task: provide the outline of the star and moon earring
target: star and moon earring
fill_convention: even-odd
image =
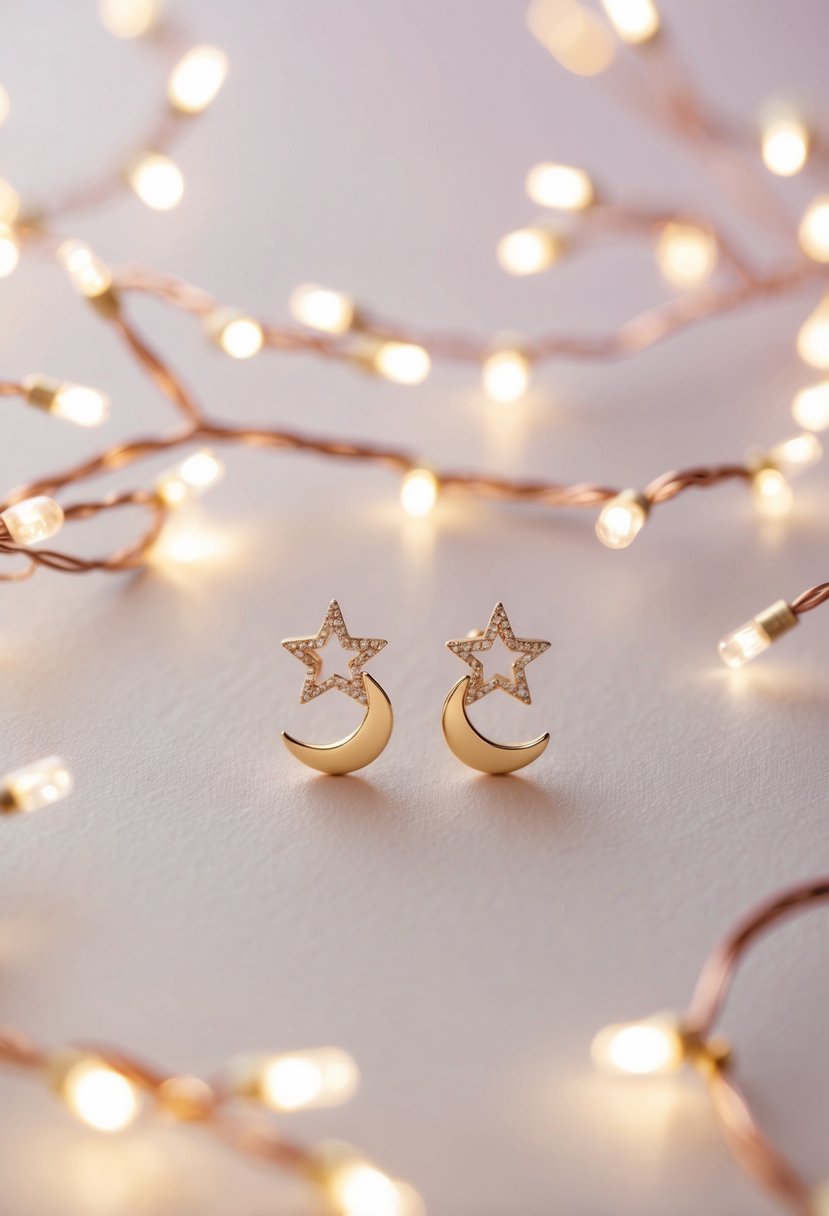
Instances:
[[[527,705],[532,702],[525,673],[526,666],[548,650],[551,643],[541,639],[516,638],[503,605],[499,603],[495,606],[485,631],[473,630],[463,639],[447,641],[446,647],[472,668],[471,675],[463,676],[453,687],[445,700],[442,717],[443,734],[450,749],[467,766],[488,774],[504,774],[513,772],[533,762],[545,751],[550,737],[548,732],[529,742],[513,744],[496,743],[479,732],[468,718],[466,708],[498,688]],[[481,655],[491,650],[496,639],[500,639],[514,657],[511,664],[511,678],[498,673],[486,679]]]

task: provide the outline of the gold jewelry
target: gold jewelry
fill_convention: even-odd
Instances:
[[[293,656],[304,664],[306,673],[300,697],[303,704],[332,689],[336,689],[348,695],[367,708],[362,722],[353,733],[337,743],[326,745],[314,745],[302,742],[283,731],[282,738],[289,751],[304,764],[321,772],[341,775],[365,767],[376,759],[386,747],[392,731],[393,719],[391,703],[381,686],[362,670],[365,664],[388,644],[384,639],[354,637],[348,633],[338,602],[332,600],[321,627],[316,636],[286,639],[280,644]],[[336,635],[342,649],[356,652],[348,661],[349,678],[334,673],[319,682],[322,662],[319,651],[327,645],[332,633]]]
[[[472,668],[472,675],[463,677],[453,686],[443,706],[442,728],[448,746],[457,757],[468,766],[489,774],[502,774],[512,772],[531,763],[541,755],[546,748],[550,737],[548,732],[531,742],[515,744],[498,744],[486,738],[469,722],[465,708],[498,688],[528,705],[531,699],[524,668],[551,647],[548,641],[515,637],[503,605],[497,603],[485,631],[473,631],[464,639],[447,641],[446,646]],[[490,649],[498,636],[516,657],[512,662],[512,679],[499,673],[485,680],[483,665],[479,656]]]

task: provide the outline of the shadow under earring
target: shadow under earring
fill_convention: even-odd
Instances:
[[[282,739],[289,751],[305,765],[323,773],[341,775],[358,770],[373,762],[384,750],[392,733],[393,719],[391,703],[381,686],[362,670],[366,663],[387,645],[387,640],[353,637],[348,632],[338,603],[334,600],[330,604],[324,621],[318,633],[312,637],[286,639],[280,644],[293,656],[304,664],[306,673],[300,699],[303,704],[332,689],[341,691],[365,707],[366,711],[362,722],[351,735],[336,743],[325,745],[316,745],[303,742],[282,731]],[[348,662],[349,677],[333,674],[320,681],[322,662],[320,652],[334,634],[342,649],[355,652]]]
[[[506,774],[526,766],[538,758],[546,748],[550,737],[548,733],[526,743],[500,744],[488,739],[475,728],[467,716],[466,707],[498,688],[528,705],[531,699],[524,669],[532,661],[549,649],[551,643],[542,640],[518,638],[514,635],[504,607],[499,603],[495,608],[485,631],[473,631],[464,639],[448,641],[446,646],[472,668],[472,675],[463,677],[454,685],[443,706],[442,729],[449,748],[467,766],[488,774]],[[514,652],[511,679],[498,673],[486,680],[480,655],[491,649],[496,638],[500,638],[509,651]]]

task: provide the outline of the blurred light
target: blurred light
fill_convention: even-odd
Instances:
[[[527,15],[528,26],[535,37],[557,60],[563,67],[577,75],[592,76],[604,71],[612,61],[615,51],[614,40],[607,25],[598,15],[575,0],[532,0]]]
[[[510,350],[504,349],[493,353],[484,360],[482,371],[482,382],[484,390],[491,400],[503,403],[511,403],[520,399],[526,391],[529,381],[529,362],[525,355],[518,350]]]
[[[761,124],[761,141],[762,157],[765,165],[773,174],[786,177],[795,175],[803,168],[809,154],[810,138],[808,127],[791,107],[774,104],[768,111]]]
[[[798,617],[786,601],[781,600],[776,602],[747,622],[721,639],[718,645],[719,654],[724,663],[731,668],[739,668],[762,653],[778,639],[798,625]]]
[[[0,278],[4,278],[13,273],[19,262],[19,245],[13,230],[7,225],[0,222]]]
[[[16,545],[29,546],[51,538],[59,532],[64,522],[64,512],[58,503],[50,497],[36,496],[13,504],[0,513],[0,519],[5,525],[11,539]]]
[[[354,301],[344,293],[313,284],[301,284],[294,289],[289,298],[289,309],[296,320],[309,327],[329,334],[341,334],[346,332],[352,327],[355,317],[355,308]]]
[[[568,211],[580,211],[590,206],[595,197],[593,184],[588,174],[580,168],[554,163],[544,163],[534,166],[529,172],[526,179],[526,190],[531,200],[540,205]]]
[[[253,357],[261,350],[264,343],[264,333],[262,327],[257,320],[235,309],[220,309],[206,317],[205,324],[209,336],[227,355],[240,360]]]
[[[162,7],[161,0],[99,0],[98,6],[99,18],[106,29],[115,36],[123,38],[134,38],[146,34],[158,21]]]
[[[799,331],[797,339],[797,347],[800,357],[809,365],[821,370],[829,368],[829,295],[826,295],[814,311],[806,320]]]
[[[29,403],[46,410],[53,415],[77,425],[88,427],[99,426],[109,417],[110,406],[107,395],[94,388],[60,381],[40,374],[24,378],[23,385]]]
[[[70,1110],[84,1123],[99,1131],[112,1133],[122,1131],[134,1121],[139,1111],[138,1093],[135,1086],[124,1076],[99,1060],[90,1057],[81,1060],[69,1069],[62,1081],[60,1092]]]
[[[660,30],[660,21],[658,11],[652,0],[601,0],[603,6],[620,39],[632,44],[641,44],[653,38]]]
[[[659,1015],[642,1021],[607,1027],[595,1037],[592,1047],[592,1056],[595,1065],[602,1071],[630,1075],[656,1075],[675,1071],[685,1060],[685,1050],[681,1026],[678,1020],[671,1015]]]
[[[200,45],[189,50],[173,69],[168,84],[168,99],[175,108],[187,114],[198,114],[208,107],[219,92],[226,78],[228,70],[227,56],[219,47]]]
[[[774,447],[769,454],[770,462],[786,476],[794,476],[804,471],[820,461],[823,453],[822,445],[814,434],[807,432],[795,436]]]
[[[0,178],[0,222],[6,225],[11,225],[18,219],[21,207],[21,199],[19,193],[12,184],[5,179]]]
[[[649,503],[638,491],[626,490],[606,502],[600,511],[595,528],[597,537],[606,547],[617,550],[627,548],[635,539],[646,522],[649,511]]]
[[[437,500],[439,489],[438,480],[432,472],[426,469],[420,468],[410,470],[403,478],[400,497],[403,508],[406,514],[414,518],[421,518],[427,516],[432,510]]]
[[[823,263],[829,262],[829,196],[823,195],[815,199],[809,206],[804,214],[799,227],[799,242],[804,253],[815,261]]]
[[[717,259],[717,242],[712,234],[698,227],[673,221],[662,228],[657,239],[656,256],[659,268],[667,282],[674,286],[683,288],[697,286],[705,282],[713,273]]]
[[[791,487],[782,472],[778,468],[761,468],[753,477],[751,489],[753,500],[758,511],[763,517],[773,519],[781,518],[787,515],[793,506],[794,496]]]
[[[220,459],[206,448],[189,456],[177,465],[161,474],[156,482],[156,491],[166,505],[172,507],[202,495],[223,476],[224,466]]]
[[[496,252],[498,261],[503,269],[512,275],[523,276],[538,273],[546,269],[555,262],[562,252],[564,247],[562,239],[555,234],[541,227],[528,227],[508,233],[499,241]]]
[[[11,103],[9,94],[7,90],[4,86],[0,85],[0,126],[5,123],[9,115]]]
[[[51,756],[9,773],[0,780],[0,809],[22,812],[30,812],[47,806],[67,796],[72,790],[72,778],[65,764],[59,757]]]
[[[243,1057],[231,1062],[231,1082],[235,1093],[255,1099],[274,1111],[290,1111],[339,1105],[349,1101],[359,1086],[359,1073],[356,1063],[349,1054],[337,1048],[321,1048],[273,1056],[266,1055]]]
[[[133,163],[128,172],[129,181],[138,197],[151,209],[165,211],[173,208],[180,202],[184,191],[184,180],[180,169],[167,155],[155,152],[148,152],[143,154]]]
[[[57,257],[66,270],[75,289],[82,295],[92,299],[104,295],[112,287],[112,275],[105,263],[86,245],[81,241],[70,239],[62,243],[57,252]]]
[[[800,390],[796,395],[792,404],[792,413],[795,420],[800,426],[812,431],[821,431],[829,427],[829,381],[825,381],[819,384]]]
[[[399,384],[412,386],[422,383],[427,377],[431,368],[431,359],[428,353],[422,346],[412,343],[393,341],[384,341],[377,347],[373,361],[375,370],[383,377]]]

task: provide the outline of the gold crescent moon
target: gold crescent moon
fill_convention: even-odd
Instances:
[[[517,744],[497,744],[484,737],[469,720],[466,713],[465,700],[470,677],[465,675],[451,690],[444,703],[442,718],[442,728],[448,746],[457,757],[468,766],[488,774],[504,774],[513,772],[531,763],[541,755],[547,747],[550,737],[548,732],[533,741]]]
[[[303,742],[282,731],[282,739],[289,751],[301,762],[317,771],[333,775],[342,775],[362,768],[373,762],[385,748],[392,732],[393,718],[391,703],[381,686],[366,673],[362,673],[368,706],[362,722],[351,735],[337,743],[326,745],[314,745]]]

